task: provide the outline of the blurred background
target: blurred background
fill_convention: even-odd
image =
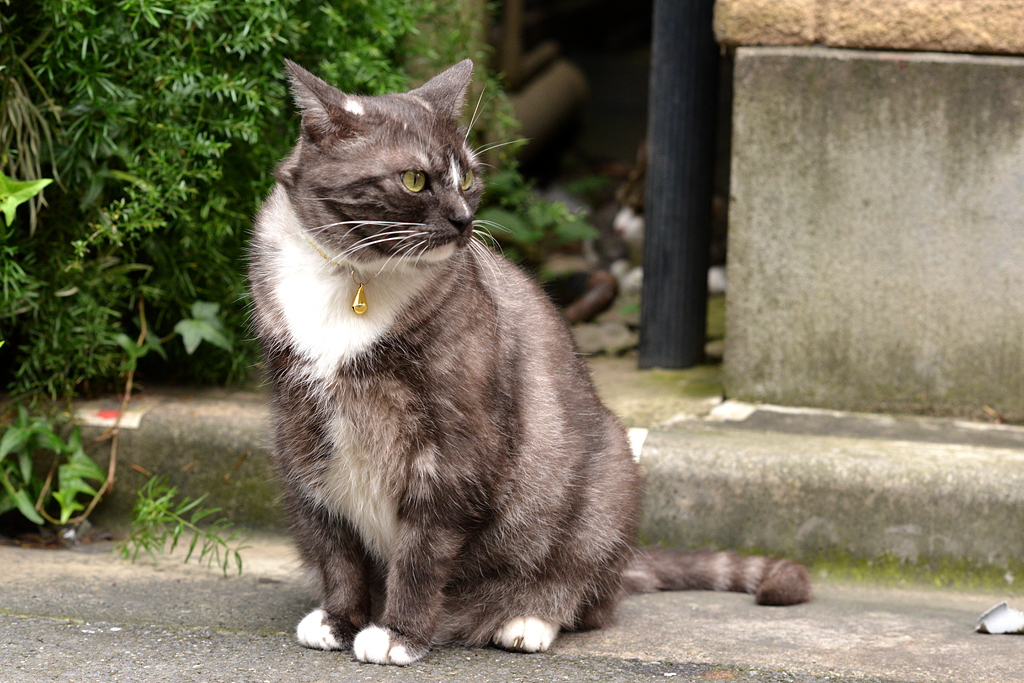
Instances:
[[[56,509],[46,472],[33,470],[32,449],[49,448],[94,475],[80,444],[64,439],[73,399],[144,392],[147,387],[261,387],[260,355],[249,330],[246,250],[252,217],[273,184],[272,170],[293,145],[300,124],[283,73],[284,58],[293,59],[345,92],[375,94],[407,90],[467,56],[477,64],[465,122],[480,103],[470,139],[491,166],[478,219],[480,236],[536,277],[570,323],[581,353],[617,358],[625,368],[698,366],[716,397],[830,409],[947,415],[996,422],[1024,422],[1024,66],[1024,18],[1013,3],[940,0],[503,0],[336,0],[318,3],[277,0],[220,5],[206,1],[8,0],[0,13],[0,271],[1,511]],[[89,490],[73,482],[62,496],[61,517]]]

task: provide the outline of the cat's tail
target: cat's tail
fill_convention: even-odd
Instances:
[[[623,576],[624,587],[629,594],[660,591],[705,590],[744,592],[754,594],[756,603],[763,605],[791,605],[811,600],[811,585],[808,573],[802,565],[791,560],[759,556],[743,557],[731,552],[691,551],[652,547],[638,550]]]

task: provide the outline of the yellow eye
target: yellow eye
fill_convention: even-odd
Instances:
[[[402,173],[401,178],[404,185],[407,189],[413,192],[420,192],[425,187],[426,179],[426,173],[419,171],[406,171]]]
[[[461,187],[462,190],[468,190],[472,186],[474,179],[474,173],[470,170],[465,173],[465,174],[462,180]]]

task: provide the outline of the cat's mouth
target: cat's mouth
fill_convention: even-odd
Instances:
[[[438,245],[428,249],[421,254],[418,260],[433,263],[439,262],[451,257],[457,247],[456,242],[453,240]]]
[[[461,247],[464,240],[461,235],[444,232],[420,232],[409,239],[392,244],[384,243],[385,249],[373,245],[362,251],[362,256],[357,258],[364,267],[370,262],[384,261],[386,269],[388,262],[394,267],[414,266],[421,264],[439,263],[449,258]]]
[[[470,235],[462,232],[439,231],[427,234],[418,249],[413,249],[411,255],[413,260],[428,262],[439,262],[448,258],[468,241]]]

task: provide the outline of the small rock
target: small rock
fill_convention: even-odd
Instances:
[[[573,331],[579,351],[585,354],[594,354],[603,353],[611,355],[619,355],[634,348],[638,345],[639,335],[628,328],[625,324],[612,322],[580,324],[574,327]]]

